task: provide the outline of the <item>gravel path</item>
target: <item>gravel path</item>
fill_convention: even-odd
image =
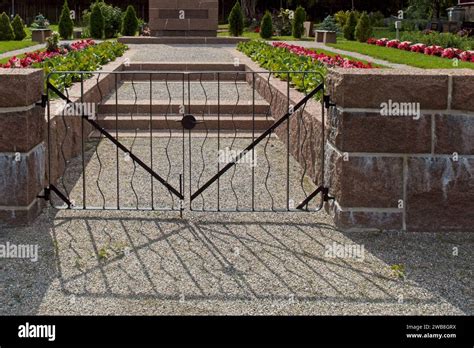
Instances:
[[[79,315],[202,315],[215,314],[280,315],[284,314],[307,315],[453,315],[473,314],[473,237],[466,234],[443,233],[437,234],[344,233],[334,229],[323,214],[241,214],[237,215],[215,214],[185,214],[183,221],[174,214],[79,212],[64,211],[56,213],[52,210],[50,215],[44,214],[34,226],[22,229],[5,229],[0,236],[0,243],[39,243],[40,260],[36,263],[25,260],[1,260],[0,265],[0,314]],[[362,244],[366,248],[363,262],[354,259],[330,258],[325,255],[326,247],[335,243],[343,245]],[[399,279],[390,269],[392,264],[403,264],[406,269],[406,280]],[[459,246],[459,256],[452,256],[453,246]]]
[[[416,68],[402,64],[393,63],[383,60],[374,58],[370,56],[355,52],[347,51],[331,47],[321,43],[305,41],[301,41],[296,42],[292,41],[287,41],[287,43],[301,46],[309,48],[321,49],[333,52],[339,54],[343,55],[347,55],[355,58],[386,66],[387,67],[399,69],[416,69]]]
[[[325,213],[199,213],[186,211],[182,220],[177,212],[145,212],[59,211],[49,208],[34,225],[27,228],[4,229],[0,235],[0,244],[39,244],[39,261],[7,259],[0,261],[0,314],[165,315],[205,315],[209,314],[254,315],[294,314],[299,315],[453,315],[473,314],[473,257],[474,237],[468,234],[456,233],[423,234],[369,233],[346,233],[336,230]],[[173,139],[169,147],[170,167],[164,154],[167,139],[155,139],[155,166],[164,176],[170,174],[170,182],[177,187],[177,176],[181,171],[181,141]],[[208,139],[200,155],[202,138],[193,139],[193,190],[203,172],[203,181],[214,172],[216,165],[215,139]],[[108,201],[114,203],[115,151],[104,139],[97,148],[103,167],[98,182]],[[269,185],[275,204],[284,204],[286,199],[280,177],[286,172],[282,152],[282,144],[276,139],[271,139],[268,151],[274,160]],[[88,147],[88,203],[101,205],[102,197],[97,191],[98,158],[91,142]],[[131,188],[133,163],[120,156],[123,183],[121,205],[135,207],[136,197]],[[259,147],[256,175],[259,188],[256,192],[258,206],[269,207],[270,200],[267,190],[262,185],[268,165]],[[233,180],[242,206],[249,203],[249,174],[252,168],[242,163]],[[65,182],[72,191],[72,196],[80,201],[82,183],[79,162],[76,158],[71,163]],[[150,177],[137,170],[133,180],[141,205],[150,204]],[[228,176],[221,181],[221,205],[233,208],[237,202]],[[327,254],[328,247],[336,244],[343,247],[364,246],[364,251],[354,257]],[[301,167],[292,161],[291,171],[291,196],[299,200]],[[155,205],[170,204],[169,193],[156,184]],[[149,149],[146,139],[137,139],[133,148],[146,161]],[[207,193],[205,207],[212,208],[216,201],[216,186],[212,185]],[[394,264],[405,271],[397,274],[391,269]],[[207,168],[202,172],[201,155],[207,161]],[[202,207],[202,199],[198,198],[194,204]],[[453,254],[453,247],[459,248],[458,255]],[[120,139],[130,146],[131,139]],[[241,148],[243,139],[234,146]]]
[[[225,62],[232,63],[234,58],[231,52],[236,47],[233,45],[222,45],[218,46],[200,45],[136,45],[130,44],[129,48],[137,52],[131,57],[131,62],[188,62],[201,63],[218,62],[220,63]]]
[[[0,54],[0,59],[9,58],[9,57],[18,56],[26,53],[45,48],[45,44],[38,44],[36,45],[30,46],[22,49],[11,51],[5,52]]]

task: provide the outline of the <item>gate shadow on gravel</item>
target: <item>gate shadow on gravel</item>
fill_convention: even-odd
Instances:
[[[454,263],[444,258],[445,265],[421,275],[428,268],[423,264],[425,256],[438,249],[427,238],[421,246],[415,237],[411,240],[387,233],[344,233],[327,224],[304,221],[295,224],[295,218],[280,222],[265,217],[260,221],[250,214],[250,220],[214,216],[215,220],[196,221],[135,217],[131,213],[129,217],[118,218],[106,217],[56,218],[53,234],[58,253],[57,264],[63,294],[72,298],[101,299],[192,302],[197,301],[262,301],[273,307],[284,308],[290,304],[313,304],[320,301],[358,305],[365,304],[394,306],[398,305],[413,306],[412,311],[419,306],[438,306],[443,299],[466,312],[470,312],[468,301],[460,302],[460,297],[468,284],[452,292],[446,291]],[[365,259],[362,263],[354,259],[334,258],[326,256],[327,246],[335,243],[345,245],[357,243],[365,246]],[[393,275],[389,265],[398,263],[408,265],[407,279],[403,282]],[[454,280],[457,287],[463,282]],[[403,305],[398,302],[403,295]]]

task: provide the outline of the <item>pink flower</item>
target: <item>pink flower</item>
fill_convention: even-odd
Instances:
[[[377,43],[377,39],[375,38],[369,38],[367,41],[368,44],[375,45]]]
[[[411,49],[412,42],[406,41],[402,42],[398,45],[399,50],[400,49],[403,50],[410,51]]]
[[[386,47],[393,48],[398,48],[400,44],[400,41],[398,40],[391,40],[387,42]]]
[[[359,62],[350,60],[342,57],[338,55],[334,56],[328,56],[323,53],[319,53],[309,49],[300,46],[288,44],[281,42],[274,42],[273,47],[285,49],[299,56],[307,56],[328,66],[334,67],[351,68],[363,68],[368,69],[373,68],[370,63],[366,64]]]
[[[425,48],[424,54],[429,55],[441,56],[442,55],[444,50],[443,48],[439,46],[433,45],[434,46],[429,46]]]
[[[426,48],[426,45],[419,43],[411,46],[411,51],[413,52],[420,53],[424,53]]]
[[[382,38],[376,41],[376,45],[379,46],[385,47],[389,41],[387,38]]]
[[[457,51],[455,49],[451,48],[446,48],[448,49],[444,49],[441,55],[441,57],[450,59],[454,59],[454,58],[458,57]]]

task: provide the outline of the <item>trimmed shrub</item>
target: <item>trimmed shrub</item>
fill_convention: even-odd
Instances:
[[[295,9],[294,18],[292,24],[292,36],[295,38],[301,38],[304,32],[304,23],[306,20],[306,15],[307,17],[306,11],[303,7],[299,6],[298,6],[296,10]]]
[[[260,35],[263,39],[268,39],[272,37],[273,35],[273,22],[271,14],[268,10],[263,17],[261,22]]]
[[[17,14],[14,18],[12,22],[12,26],[14,33],[14,39],[18,41],[22,41],[27,35],[25,30],[25,26],[21,17]]]
[[[90,29],[89,27],[91,37],[98,39],[99,39],[103,38],[104,34],[104,28],[105,26],[104,17],[101,10],[99,3],[95,3],[92,7],[91,15],[90,20]]]
[[[139,22],[136,13],[135,9],[132,5],[128,5],[127,9],[123,18],[122,27],[122,35],[127,36],[135,36],[139,28]]]
[[[355,31],[357,24],[357,19],[355,11],[351,11],[348,18],[343,30],[344,37],[348,40],[354,41],[355,39]]]
[[[242,11],[241,6],[239,1],[236,1],[236,2],[230,13],[228,18],[229,26],[229,31],[232,36],[236,36],[237,37],[242,35],[244,30],[244,20]]]
[[[319,29],[323,30],[339,32],[340,30],[334,19],[331,15],[328,15],[323,21],[319,28]]]
[[[59,33],[62,39],[69,39],[73,35],[74,25],[73,20],[72,22],[70,11],[67,0],[65,0],[62,10],[59,22]]]
[[[121,31],[122,25],[123,12],[120,8],[109,5],[104,2],[98,2],[91,6],[100,6],[102,14],[104,18],[104,34],[105,38],[113,38],[118,36]],[[86,36],[90,36],[90,30],[89,32],[90,25],[91,9],[83,11],[82,19],[86,29],[84,32]]]
[[[346,25],[349,15],[350,11],[343,11],[341,10],[336,13],[334,17],[335,17],[335,21],[336,21],[340,28],[342,28]]]
[[[3,12],[0,17],[0,40],[3,41],[7,41],[14,40],[15,36],[13,30],[10,20],[8,16],[5,12]]]
[[[382,27],[384,26],[384,22],[385,16],[379,11],[375,12],[371,12],[369,15],[369,17],[370,23],[372,27]]]
[[[355,31],[355,35],[356,39],[360,42],[364,42],[364,43],[371,37],[372,33],[372,28],[371,26],[369,17],[365,11],[361,16],[356,27]]]

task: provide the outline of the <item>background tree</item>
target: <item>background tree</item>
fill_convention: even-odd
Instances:
[[[25,30],[25,26],[23,21],[19,15],[17,14],[14,18],[12,22],[12,26],[14,33],[14,39],[18,41],[20,41],[24,39],[27,35]]]
[[[10,19],[7,14],[4,11],[0,17],[0,40],[3,41],[9,41],[15,39],[14,34]]]
[[[122,34],[125,36],[135,36],[138,30],[139,26],[138,19],[136,14],[135,9],[132,5],[128,5],[127,9],[123,18],[122,29]]]
[[[409,4],[408,13],[410,17],[418,19],[428,19],[435,18],[439,19],[444,14],[446,9],[453,6],[459,2],[456,0],[409,0]]]
[[[371,37],[372,33],[372,28],[371,26],[369,17],[367,13],[363,12],[359,20],[355,30],[355,35],[356,39],[360,42],[367,42],[367,40]]]
[[[292,35],[294,38],[298,38],[298,39],[302,37],[304,30],[304,23],[306,20],[306,16],[307,16],[306,12],[304,8],[300,6],[298,6],[295,12],[294,17],[292,24]]]
[[[91,15],[90,20],[90,35],[94,38],[99,39],[103,38],[104,34],[104,18],[100,7],[98,3],[95,3],[92,7]]]
[[[74,28],[74,24],[71,18],[70,10],[68,4],[67,0],[65,0],[62,10],[59,23],[59,29],[58,29],[60,36],[64,39],[68,39],[72,36]]]
[[[264,39],[270,39],[273,35],[273,23],[271,14],[268,10],[263,17],[262,19],[260,31],[260,36]]]
[[[351,11],[347,20],[346,24],[343,29],[344,37],[348,40],[354,40],[355,38],[355,29],[357,25],[357,17],[355,11]]]
[[[241,6],[239,1],[236,1],[236,2],[230,14],[228,19],[229,25],[229,31],[232,36],[236,36],[237,37],[242,35],[244,30],[244,20]]]

